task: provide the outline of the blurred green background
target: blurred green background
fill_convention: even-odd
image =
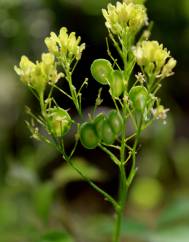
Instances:
[[[88,112],[93,104],[97,93],[97,85],[91,77],[89,69],[93,58],[107,57],[105,40],[106,32],[101,14],[101,8],[105,7],[109,1],[104,0],[0,0],[0,242],[97,242],[110,242],[112,227],[112,211],[108,204],[75,174],[63,161],[53,148],[29,138],[30,134],[25,124],[24,120],[28,118],[25,112],[25,104],[33,108],[34,112],[38,112],[37,103],[29,92],[20,83],[13,69],[14,65],[18,63],[21,55],[25,54],[33,60],[39,58],[41,52],[46,51],[43,39],[52,31],[58,32],[60,27],[67,26],[70,31],[74,31],[82,37],[82,41],[86,43],[86,48],[75,75],[78,86],[85,77],[89,77],[89,89],[84,91],[84,106]],[[123,241],[136,242],[189,242],[189,108],[189,84],[188,80],[189,72],[188,66],[189,60],[189,0],[148,0],[146,4],[148,8],[148,16],[155,22],[152,33],[152,39],[156,39],[164,44],[178,61],[174,76],[164,81],[160,95],[165,106],[170,108],[167,124],[156,123],[143,134],[138,161],[139,171],[129,195],[123,231]],[[114,196],[117,191],[117,174],[112,164],[99,150],[87,152],[80,146],[76,154],[75,161],[82,170]],[[69,107],[69,103],[58,97],[60,102]],[[72,140],[68,137],[67,144],[69,150]],[[105,105],[111,107],[108,97]]]

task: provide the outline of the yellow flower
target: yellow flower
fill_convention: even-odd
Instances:
[[[50,53],[51,53],[57,57],[63,57],[63,59],[67,59],[67,61],[71,61],[74,57],[78,61],[81,57],[82,52],[85,48],[85,44],[83,42],[80,46],[79,44],[81,40],[81,38],[80,37],[76,38],[75,32],[71,32],[69,35],[67,32],[67,28],[63,27],[60,30],[58,37],[54,32],[51,32],[50,37],[48,37],[45,39],[45,43]]]
[[[45,87],[46,87],[47,83],[52,84],[56,83],[58,80],[62,75],[62,73],[58,73],[56,67],[54,54],[53,56],[51,53],[43,53],[41,57],[41,62],[37,61],[35,64],[29,60],[26,56],[22,56],[20,62],[19,67],[15,66],[14,68],[16,72],[20,77],[21,81],[23,81],[26,85],[30,86],[34,89],[40,93],[40,92],[44,91]]]
[[[57,55],[59,50],[57,43],[59,40],[57,36],[54,32],[51,32],[50,35],[50,37],[46,37],[45,39],[45,43],[50,53],[54,53],[52,54]]]
[[[126,31],[129,30],[134,33],[138,32],[141,28],[143,26],[147,23],[147,19],[146,9],[144,5],[125,2],[121,3],[122,2],[117,2],[116,5],[108,4],[107,9],[108,10],[102,9],[102,11],[103,15],[106,20],[105,24],[106,26],[113,34],[120,35]]]
[[[162,73],[161,74],[163,78],[165,77],[172,76],[170,75],[174,74],[172,70],[173,70],[174,66],[175,67],[177,62],[174,58],[170,58],[169,60],[165,65],[162,70]]]
[[[53,55],[50,53],[43,53],[41,59],[42,59],[41,63],[41,67],[42,71],[44,74],[45,78],[48,82],[48,83],[53,85],[54,84],[61,78],[59,77],[63,77],[63,73],[58,73],[56,67],[55,59],[54,55]]]
[[[28,59],[28,57],[24,56],[22,56],[19,64],[19,67],[15,66],[14,67],[15,72],[19,75],[21,80],[24,84],[29,85],[31,84],[32,76],[33,73],[35,69],[35,64]]]
[[[160,44],[156,41],[141,41],[137,46],[133,48],[133,52],[136,58],[136,60],[139,66],[144,67],[144,68],[148,75],[154,73],[157,77],[164,76],[162,77],[168,76],[172,73],[172,69],[176,66],[176,62],[174,59],[170,57],[170,52]]]

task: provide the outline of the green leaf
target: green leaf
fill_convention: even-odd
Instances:
[[[70,182],[83,180],[83,179],[69,164],[65,164],[57,169],[54,173],[54,181],[57,186],[64,186],[68,183]],[[78,168],[84,175],[93,180],[98,181],[104,180],[106,177],[106,176],[103,171],[102,171],[98,168],[88,163],[85,159],[78,157],[74,158],[73,158],[72,162],[74,163],[74,166]]]
[[[33,194],[33,200],[34,206],[38,215],[42,218],[46,220],[48,219],[49,211],[52,203],[54,192],[54,185],[50,182],[45,182],[47,183],[42,183],[38,185],[35,189],[34,193]]]
[[[170,225],[172,223],[178,221],[183,221],[184,218],[188,219],[189,217],[189,198],[183,198],[181,199],[177,199],[164,209],[160,215],[158,220],[157,223],[158,225],[162,227],[168,224]]]
[[[74,241],[66,232],[62,231],[52,231],[42,236],[40,240],[37,242],[74,242]]]
[[[189,240],[189,227],[187,226],[175,226],[168,229],[166,229],[153,233],[150,235],[149,236],[148,242],[188,242]]]

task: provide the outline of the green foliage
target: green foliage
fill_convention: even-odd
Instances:
[[[74,242],[74,241],[68,234],[63,232],[62,230],[61,232],[55,231],[51,231],[53,232],[49,232],[43,236],[42,237],[38,242]]]
[[[33,192],[33,201],[34,207],[38,215],[45,221],[47,221],[49,216],[50,210],[51,207],[54,199],[54,195],[55,187],[53,183],[47,182],[45,183],[38,184],[38,186],[36,186]]]

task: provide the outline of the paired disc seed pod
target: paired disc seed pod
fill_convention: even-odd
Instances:
[[[102,113],[96,116],[94,120],[87,122],[83,123],[80,128],[80,140],[83,146],[88,149],[93,149],[97,147],[100,143],[103,143],[109,145],[114,143],[116,139],[120,134],[123,126],[124,125],[122,115],[115,110],[113,110],[109,112],[107,116],[106,116]]]
[[[149,97],[147,89],[143,86],[136,86],[132,87],[129,93],[129,98],[131,101],[133,108],[138,112],[144,112],[144,110],[147,105],[148,99]]]
[[[104,59],[95,59],[91,65],[91,73],[94,79],[98,82],[103,85],[110,85],[110,91],[112,96],[114,97],[118,97],[122,94],[125,89],[125,86],[123,72],[119,70],[115,70],[113,69],[111,64],[108,60]]]

